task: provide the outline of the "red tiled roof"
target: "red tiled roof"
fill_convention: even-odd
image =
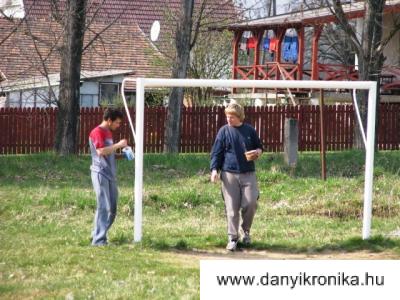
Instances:
[[[181,0],[89,0],[87,21],[94,18],[90,26],[90,30],[85,33],[85,40],[89,41],[93,35],[93,31],[98,32],[111,22],[116,22],[101,35],[101,39],[96,42],[90,50],[84,53],[82,64],[82,70],[100,71],[110,69],[132,69],[137,77],[170,77],[170,72],[169,68],[155,65],[161,60],[161,55],[148,38],[151,25],[155,20],[160,20],[164,35],[159,42],[159,47],[165,51],[174,44],[173,40],[168,40],[169,34],[174,28],[169,27],[165,28],[168,19],[165,14],[176,11],[180,7]],[[10,81],[36,75],[43,73],[43,67],[38,56],[32,39],[24,35],[22,27],[0,47],[0,68]],[[52,10],[51,5],[52,1],[44,0],[24,0],[24,5],[27,15],[27,20],[35,35],[53,45],[61,33],[59,25],[55,22],[51,15]],[[217,20],[225,20],[234,16],[234,8],[231,0],[209,0],[208,14],[209,18]],[[59,72],[60,60],[58,53],[54,51],[47,57],[50,50],[42,43],[37,43],[38,49],[46,59],[46,73],[50,74]],[[9,22],[0,17],[0,41],[13,30],[13,25]],[[65,0],[59,0],[60,6],[65,4]],[[203,0],[195,0],[198,5]]]
[[[137,23],[144,33],[148,36],[150,31],[150,27],[155,20],[159,20],[163,26],[166,21],[166,15],[169,14],[175,15],[180,6],[182,0],[89,0],[87,18],[89,20],[95,16],[95,22],[110,23],[117,19],[117,23],[124,24],[128,24]],[[206,9],[208,17],[218,21],[235,18],[236,12],[232,0],[208,0]],[[24,0],[24,5],[29,17],[35,19],[47,19],[51,17],[51,5],[49,0]],[[200,7],[203,0],[195,0],[195,10]],[[60,0],[60,7],[62,6],[65,0]]]
[[[82,70],[86,70],[99,71],[113,69],[133,69],[136,77],[170,77],[170,71],[168,68],[156,65],[162,58],[158,51],[157,52],[136,24],[125,25],[121,24],[114,24],[101,35],[101,39],[98,39],[88,50],[84,52],[82,63]],[[21,28],[0,47],[0,53],[1,69],[10,81],[36,75],[40,75],[44,70],[34,45],[32,38],[26,36]],[[60,34],[60,27],[53,22],[37,20],[32,28],[33,34],[54,45],[54,38]],[[46,66],[48,74],[59,72],[60,64],[60,58],[57,51],[50,51],[50,48],[41,43],[37,43],[38,49],[43,57],[49,56],[46,60]],[[96,32],[100,32],[106,25],[97,23],[91,25],[91,31],[88,31],[85,37],[85,44],[90,41]],[[0,40],[9,32],[12,30],[12,24],[5,20],[0,18]]]

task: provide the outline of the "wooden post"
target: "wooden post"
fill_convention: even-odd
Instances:
[[[304,50],[305,46],[304,33],[304,27],[301,27],[297,29],[297,30],[299,46],[298,53],[298,75],[297,80],[302,80],[303,71],[304,61]]]
[[[258,78],[258,66],[260,62],[260,44],[263,42],[261,41],[263,34],[264,30],[259,30],[257,31],[253,31],[253,35],[256,39],[256,46],[254,49],[254,59],[253,63],[254,73],[254,80],[257,80]],[[255,93],[256,92],[256,88],[253,88],[253,93]]]
[[[318,60],[318,44],[320,36],[322,32],[322,28],[324,28],[320,25],[316,25],[318,26],[314,26],[314,31],[312,41],[312,56],[311,60],[312,74],[312,80],[319,80]]]
[[[325,135],[324,114],[324,92],[321,88],[320,93],[319,105],[320,109],[320,146],[321,166],[321,178],[326,181],[326,140]]]
[[[277,49],[275,57],[275,60],[278,65],[281,63],[282,42],[286,32],[286,28],[278,28],[276,31],[276,38],[278,38],[278,42]],[[278,80],[280,79],[280,75],[279,68],[277,68],[277,73],[276,79]]]
[[[234,36],[233,43],[232,41],[233,54],[232,78],[233,77],[232,79],[237,79],[237,73],[238,59],[239,43],[242,36],[242,31],[235,31]],[[236,88],[232,88],[232,92],[233,94],[236,93]]]

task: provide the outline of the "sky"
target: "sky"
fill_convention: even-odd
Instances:
[[[245,8],[253,8],[255,7],[252,12],[252,18],[255,18],[260,12],[259,8],[258,10],[256,4],[260,2],[260,0],[236,0],[236,2],[241,3],[243,4]],[[286,13],[285,9],[286,9],[289,2],[293,2],[293,0],[292,1],[288,0],[276,0],[277,6],[277,14],[281,14]],[[260,16],[263,17],[265,16]]]

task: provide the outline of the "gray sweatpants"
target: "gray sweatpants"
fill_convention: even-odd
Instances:
[[[94,190],[96,194],[97,206],[94,221],[94,226],[92,234],[92,245],[103,245],[107,244],[107,232],[113,223],[116,215],[117,207],[118,190],[117,188],[116,181],[110,180],[102,174],[95,172],[91,172],[91,176]]]
[[[227,227],[228,237],[232,240],[237,240],[239,236],[238,229],[239,231],[239,225],[240,217],[239,212],[241,211],[242,222],[241,226],[244,231],[250,231],[253,220],[257,207],[257,201],[259,196],[259,192],[255,172],[239,173],[232,173],[223,171],[221,174],[222,188],[222,194],[224,199],[227,221]]]

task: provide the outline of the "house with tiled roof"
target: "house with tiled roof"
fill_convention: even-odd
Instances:
[[[97,106],[104,101],[110,102],[119,97],[121,84],[124,76],[139,77],[170,77],[170,67],[165,64],[164,54],[159,50],[164,48],[165,39],[161,38],[158,42],[152,42],[149,37],[151,25],[155,20],[160,20],[163,32],[172,31],[167,17],[179,8],[180,0],[155,0],[149,1],[111,0],[107,1],[89,0],[87,10],[88,29],[85,33],[84,46],[89,45],[84,51],[82,60],[81,87],[81,106]],[[6,0],[1,2],[2,10],[6,15],[15,17],[12,22],[0,14],[0,68],[4,76],[0,84],[0,95],[7,97],[2,106],[29,107],[40,107],[54,105],[58,94],[60,59],[57,49],[62,35],[62,28],[56,20],[63,12],[51,6],[51,1],[41,0]],[[228,1],[210,1],[214,4],[211,14],[222,19],[233,12],[233,5],[221,9],[217,6]],[[128,96],[134,99],[134,90],[132,85]],[[59,1],[61,7],[64,1]]]

